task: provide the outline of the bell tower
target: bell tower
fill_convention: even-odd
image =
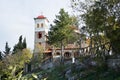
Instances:
[[[46,37],[48,33],[49,22],[47,18],[45,16],[41,15],[35,18],[34,19],[35,23],[35,27],[34,40],[34,52],[37,53],[38,51],[38,47],[37,46],[41,45],[45,51],[47,44],[47,42],[46,44],[47,38]]]

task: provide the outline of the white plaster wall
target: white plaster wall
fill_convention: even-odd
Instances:
[[[36,46],[36,44],[39,44],[39,41],[44,48],[45,50],[46,46],[46,40],[47,40],[45,35],[47,35],[48,34],[49,24],[47,20],[45,19],[35,19],[35,28],[34,41],[34,52],[38,52],[38,50]],[[38,36],[38,32],[41,32],[42,34],[42,38],[39,39]],[[37,24],[39,24],[39,28],[37,28]],[[43,22],[43,27],[41,27],[41,25]]]

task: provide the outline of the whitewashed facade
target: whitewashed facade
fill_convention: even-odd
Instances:
[[[35,27],[34,40],[34,53],[36,53],[39,51],[38,48],[39,50],[38,46],[41,45],[44,49],[45,51],[46,47],[47,43],[46,44],[47,39],[46,36],[48,35],[49,23],[49,22],[45,16],[41,15],[36,18],[34,18],[35,23]]]

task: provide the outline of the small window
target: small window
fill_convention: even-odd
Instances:
[[[39,45],[41,45],[41,42],[39,42]]]
[[[39,24],[37,24],[37,28],[39,28]]]
[[[41,27],[43,27],[43,23],[41,23]]]
[[[42,33],[40,31],[38,34],[38,35],[39,40],[42,36]]]

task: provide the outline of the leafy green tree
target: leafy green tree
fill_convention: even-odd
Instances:
[[[32,54],[30,50],[28,49],[23,49],[23,50],[11,55],[6,56],[2,61],[1,63],[0,72],[2,72],[1,75],[9,75],[5,77],[10,78],[8,77],[12,78],[11,77],[13,78],[14,77],[16,77],[16,75],[20,75],[17,73],[21,73],[22,69],[23,71],[24,65],[25,63],[29,63],[32,57]],[[15,68],[14,72],[11,74],[11,70],[13,70],[13,68]],[[13,74],[15,76],[12,77]],[[12,69],[10,69],[11,67]]]
[[[101,39],[102,41],[100,33],[103,35],[104,35],[103,31],[104,33],[104,18],[106,15],[106,9],[105,8],[101,8],[100,9],[99,4],[95,4],[89,7],[92,8],[88,11],[87,12],[87,13],[83,15],[83,19],[84,18],[87,30],[91,36],[91,40],[94,40],[90,43],[92,44],[93,42],[94,46],[97,46],[102,44],[102,43]]]
[[[33,56],[31,60],[31,65],[33,65],[33,66],[38,68],[39,66],[43,61],[43,56],[44,58],[43,52],[44,54],[44,50],[43,46],[42,46],[38,44],[36,44],[36,48],[38,49],[38,52],[33,54]]]
[[[30,51],[31,50],[26,49],[22,49],[24,50],[20,51],[15,54],[8,56],[4,59],[3,60],[4,64],[5,63],[6,68],[10,66],[15,66],[16,65],[18,70],[24,67],[24,63],[30,62],[28,61],[31,59],[32,55]]]
[[[84,7],[85,8],[82,7],[83,8],[85,12],[84,13],[83,15],[82,13],[82,18],[85,23],[87,32],[91,35],[90,36],[95,44],[102,43],[102,39],[101,37],[103,36],[106,38],[103,41],[104,42],[105,42],[109,41],[112,47],[112,51],[116,54],[118,54],[120,51],[120,47],[119,43],[120,39],[119,36],[120,38],[120,14],[119,16],[120,11],[119,9],[120,5],[120,1],[118,0],[95,0],[97,1],[92,1],[94,2],[90,3],[89,8],[88,5],[84,6]],[[81,8],[81,7],[78,7],[79,5],[83,6],[83,5],[80,4],[82,3],[79,3],[79,0],[75,0],[77,1],[72,1],[77,5],[73,5],[76,6],[77,9]],[[106,39],[107,38],[109,39]]]
[[[4,54],[5,52],[5,55],[9,55],[10,53],[10,49],[12,48],[9,47],[8,42],[6,42]]]

